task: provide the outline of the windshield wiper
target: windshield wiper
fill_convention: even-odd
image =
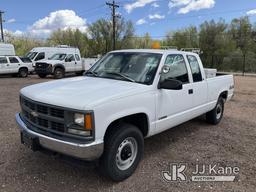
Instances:
[[[84,74],[87,75],[92,75],[96,77],[98,77],[98,74],[96,72],[92,71],[88,71]]]
[[[135,80],[124,74],[116,72],[105,72],[106,74],[115,75],[122,77],[122,78],[132,82],[137,82]]]

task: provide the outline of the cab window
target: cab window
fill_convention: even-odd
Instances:
[[[9,57],[10,64],[11,63],[19,63],[18,59],[14,57]]]
[[[76,60],[79,61],[80,61],[80,56],[77,54],[75,54]]]
[[[202,81],[202,76],[200,68],[200,66],[196,57],[192,55],[187,55],[187,58],[191,69],[193,80],[193,82],[197,82]]]
[[[74,55],[70,54],[68,55],[67,56],[65,60],[66,62],[70,62],[75,61]]]
[[[7,58],[5,57],[0,57],[0,64],[4,64],[8,63]]]
[[[40,52],[35,59],[35,61],[41,60],[45,58],[45,53],[44,52]]]
[[[161,75],[161,81],[165,80],[166,79],[173,79],[178,80],[182,82],[184,83],[182,84],[189,83],[189,79],[187,70],[186,63],[183,56],[178,54],[174,54],[167,56],[167,57],[165,61],[165,65],[169,66],[170,68],[169,72]]]

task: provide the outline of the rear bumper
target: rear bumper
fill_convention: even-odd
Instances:
[[[104,146],[103,142],[94,141],[94,142],[87,144],[81,144],[70,142],[64,141],[46,136],[35,132],[29,129],[20,117],[19,113],[17,113],[16,116],[16,121],[19,126],[21,130],[21,132],[24,132],[34,137],[37,137],[39,141],[40,146],[47,149],[67,155],[81,159],[88,160],[94,160],[99,158],[103,152],[104,148]]]

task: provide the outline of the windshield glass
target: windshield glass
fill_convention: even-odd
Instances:
[[[30,52],[26,54],[25,57],[30,58],[28,59],[33,60],[37,54],[39,52]]]
[[[48,59],[50,60],[64,60],[66,56],[66,54],[54,54],[53,56]]]
[[[93,66],[87,73],[87,75],[92,75],[96,77],[108,78],[122,80],[130,81],[145,84],[152,84],[155,75],[162,56],[162,54],[154,53],[150,53],[120,52],[112,53],[107,55]]]

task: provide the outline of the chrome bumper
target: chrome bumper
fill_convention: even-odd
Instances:
[[[20,128],[22,132],[25,132],[33,136],[37,137],[41,146],[47,149],[64,154],[75,157],[80,159],[89,160],[93,160],[99,158],[103,152],[104,148],[104,146],[103,142],[99,142],[95,141],[91,143],[87,144],[81,144],[70,142],[60,140],[43,135],[30,130],[22,120],[19,113],[17,113],[16,116],[16,121]]]

